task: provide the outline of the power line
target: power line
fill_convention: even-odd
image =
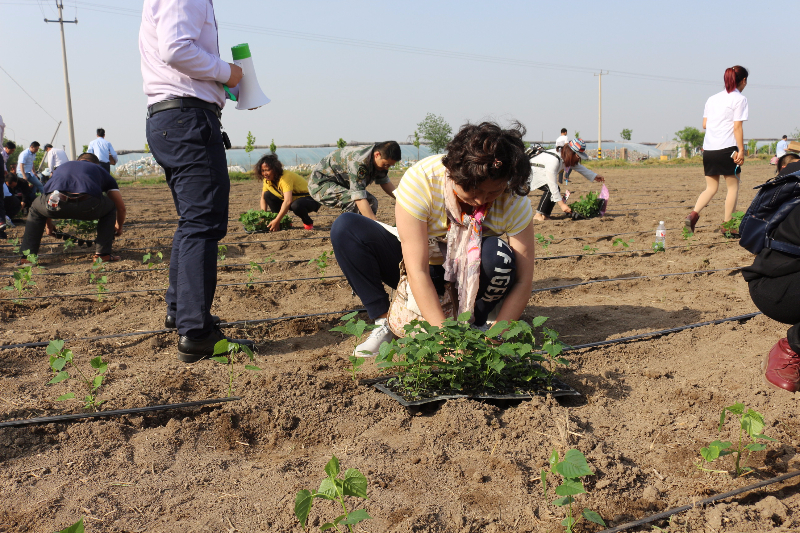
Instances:
[[[19,83],[0,65],[0,69],[18,86],[19,86],[22,91],[55,122],[58,123],[59,121],[43,108]]]

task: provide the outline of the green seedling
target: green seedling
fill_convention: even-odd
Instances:
[[[661,252],[665,252],[665,244],[662,242],[653,242],[652,247],[652,252],[655,253]]]
[[[591,191],[585,197],[581,196],[579,200],[569,205],[569,207],[575,212],[586,218],[590,218],[599,215],[603,200],[598,197],[598,193]]]
[[[686,243],[687,250],[689,250],[691,246],[692,242],[693,237],[694,239],[694,234],[689,227],[684,227],[682,230],[682,236]]]
[[[724,236],[727,238],[732,238],[734,233],[734,232],[738,233],[739,227],[743,218],[745,213],[741,211],[737,211],[732,214],[732,218],[728,221],[722,224],[722,229],[725,231]]]
[[[552,242],[554,238],[553,234],[548,236],[550,237],[546,237],[540,233],[536,233],[535,237],[538,243],[542,248],[546,256],[547,255],[549,246]]]
[[[70,526],[57,532],[58,533],[85,533],[84,525],[82,516],[77,522]]]
[[[69,239],[65,240],[63,244],[63,249],[65,253],[69,253],[72,249],[76,247],[76,243],[73,239],[69,238]]]
[[[360,319],[356,320],[357,312],[353,312],[344,316],[340,319],[345,325],[333,327],[330,331],[340,332],[348,335],[352,335],[356,337],[356,346],[360,343],[364,333],[379,326],[372,324],[367,324],[364,320]],[[366,358],[350,355],[349,358],[351,365],[352,380],[356,382],[356,375]]]
[[[276,218],[277,213],[251,209],[246,212],[241,214],[239,220],[243,225],[246,231],[264,232],[269,230],[268,225]],[[291,229],[292,224],[291,219],[288,215],[284,215],[279,226],[281,230]]]
[[[146,265],[149,269],[153,268],[159,264],[163,263],[163,252],[158,252],[154,254],[149,252],[143,255],[142,259],[142,263]]]
[[[634,243],[634,239],[631,239],[627,241],[620,237],[618,237],[614,239],[612,243],[612,247],[622,246],[621,247],[622,249],[626,249],[630,247],[630,245]]]
[[[328,259],[334,255],[333,251],[323,251],[319,256],[309,261],[307,265],[315,265],[317,269],[317,272],[321,279],[324,277],[326,269],[329,266]]]
[[[563,477],[561,484],[555,488],[555,494],[562,497],[553,501],[554,506],[566,507],[566,517],[560,522],[566,533],[573,533],[575,525],[582,519],[604,526],[607,526],[599,514],[585,507],[580,516],[576,519],[573,512],[574,496],[586,493],[583,483],[581,478],[595,474],[588,465],[584,455],[576,449],[571,449],[566,452],[563,461],[559,461],[558,452],[554,449],[549,459],[550,467],[550,473]],[[547,498],[547,469],[542,468],[541,477],[543,493]]]
[[[587,251],[589,255],[593,255],[597,252],[599,248],[593,247],[588,244],[583,247],[583,251]]]
[[[226,259],[226,255],[228,247],[225,245],[218,245],[218,260],[223,263]]]
[[[498,322],[485,333],[469,325],[470,312],[465,312],[455,320],[447,318],[439,328],[423,321],[413,321],[404,327],[405,336],[382,345],[376,360],[378,367],[396,374],[388,383],[402,392],[406,398],[417,398],[432,391],[486,391],[529,390],[537,385],[551,390],[555,364],[568,364],[567,360],[559,356],[565,347],[559,340],[556,332],[545,327],[541,345],[536,343],[532,329],[542,326],[547,317],[536,317],[530,325],[524,321]],[[543,368],[539,363],[550,363],[550,369]]]
[[[104,294],[108,292],[106,285],[108,279],[105,273],[105,266],[103,260],[98,256],[93,263],[91,268],[92,272],[90,275],[90,283],[95,284],[98,301],[102,302],[104,298]]]
[[[247,371],[261,371],[260,367],[250,364],[244,364],[244,369],[237,374],[234,365],[244,361],[242,354],[251,362],[255,362],[255,357],[251,349],[247,346],[242,344],[229,342],[226,338],[216,343],[214,347],[214,355],[210,359],[216,362],[228,366],[229,373],[228,390],[228,397],[232,397],[235,392],[233,386],[235,380]]]
[[[246,286],[248,288],[252,288],[253,286],[252,282],[254,277],[258,273],[263,273],[263,268],[254,261],[249,261],[249,268],[247,272],[248,280]]]
[[[333,456],[325,467],[326,477],[321,483],[318,491],[301,490],[297,493],[295,501],[294,512],[304,531],[309,531],[308,518],[314,500],[319,498],[336,502],[340,504],[344,512],[331,522],[327,522],[320,527],[320,532],[334,529],[338,532],[342,531],[339,526],[346,526],[349,532],[354,532],[353,526],[365,520],[372,519],[364,508],[348,512],[345,502],[344,497],[349,496],[363,499],[367,499],[367,478],[356,469],[350,468],[344,474],[344,479],[339,479],[340,467],[337,457]]]
[[[100,355],[90,360],[90,365],[93,372],[87,375],[75,364],[73,352],[66,347],[63,340],[51,340],[45,352],[49,357],[49,364],[55,375],[47,384],[55,384],[72,378],[76,379],[89,388],[89,393],[85,396],[83,408],[97,410],[104,401],[98,399],[98,391],[103,383],[104,375],[107,370],[107,363],[103,362]],[[70,392],[60,396],[55,400],[62,401],[75,398],[75,392]],[[71,367],[77,374],[71,376],[66,367]]]
[[[743,472],[748,472],[753,469],[742,464],[742,455],[747,451],[747,457],[753,452],[761,451],[766,448],[766,444],[758,442],[759,440],[772,441],[776,440],[762,434],[765,425],[763,415],[751,409],[745,409],[744,404],[738,402],[733,405],[724,408],[721,413],[718,431],[721,432],[726,419],[726,414],[730,412],[731,416],[739,421],[738,443],[735,448],[732,442],[716,440],[700,450],[701,455],[705,461],[710,463],[725,455],[735,455],[735,476],[740,476]],[[743,439],[745,435],[750,438],[750,443],[744,444]]]
[[[34,268],[42,269],[38,264],[38,256],[31,254],[29,249],[24,252],[25,259],[30,263],[19,267],[12,275],[12,285],[4,288],[4,290],[16,290],[18,298],[15,302],[19,303],[25,294],[30,291],[30,287],[37,285],[32,279]]]
[[[276,261],[273,256],[272,254],[265,258],[264,257],[263,263],[267,264],[271,263],[275,263]]]
[[[17,238],[13,239],[9,239],[9,244],[12,245],[13,254],[15,255],[19,255],[20,253],[20,240]]]

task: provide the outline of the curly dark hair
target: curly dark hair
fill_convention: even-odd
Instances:
[[[281,177],[283,173],[283,166],[275,153],[262,156],[257,162],[254,168],[254,175],[256,179],[265,180],[266,176],[262,175],[262,165],[266,164],[268,168],[277,174],[277,178]]]
[[[468,123],[462,126],[457,134],[447,146],[447,153],[441,161],[447,169],[452,180],[466,191],[474,190],[483,182],[490,179],[508,181],[508,191],[519,196],[527,196],[530,191],[529,182],[531,167],[529,159],[525,153],[525,147],[522,139],[526,132],[525,126],[515,120],[509,129],[503,129],[495,122],[483,122],[477,125]]]

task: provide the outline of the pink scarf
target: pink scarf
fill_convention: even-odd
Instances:
[[[447,249],[444,263],[446,280],[456,283],[458,294],[458,315],[473,311],[479,284],[480,276],[482,234],[482,223],[491,204],[485,204],[475,208],[472,215],[463,213],[454,190],[454,183],[448,178],[446,182],[444,195],[446,210],[450,224],[447,236]]]

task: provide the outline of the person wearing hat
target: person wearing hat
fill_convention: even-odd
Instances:
[[[605,182],[604,178],[583,166],[580,161],[588,159],[585,142],[579,138],[575,138],[564,146],[559,153],[556,149],[544,150],[531,157],[530,161],[532,169],[530,185],[530,189],[537,189],[543,191],[533,220],[541,221],[548,220],[556,203],[564,213],[571,213],[571,209],[562,198],[558,184],[558,174],[568,168],[565,179],[573,169],[591,182]]]

